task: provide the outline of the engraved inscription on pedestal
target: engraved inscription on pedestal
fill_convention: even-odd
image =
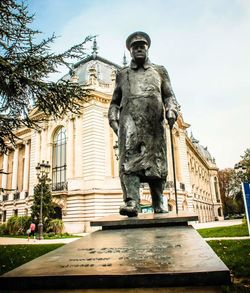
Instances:
[[[83,267],[85,268],[90,267],[94,268],[101,267],[110,267],[115,264],[117,266],[123,267],[125,265],[129,262],[129,266],[139,267],[143,267],[148,264],[148,261],[154,260],[154,266],[160,268],[163,266],[167,266],[171,264],[171,256],[166,254],[167,249],[177,249],[181,248],[181,244],[176,244],[173,248],[173,245],[167,242],[162,242],[160,248],[156,245],[147,245],[136,249],[129,247],[114,247],[92,248],[81,248],[77,249],[79,257],[69,258],[66,264],[59,266],[62,268],[76,268]]]

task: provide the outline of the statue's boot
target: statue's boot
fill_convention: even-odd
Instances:
[[[155,208],[154,209],[154,213],[158,214],[163,213],[167,213],[169,212],[162,207],[157,207]]]
[[[149,183],[152,199],[152,204],[154,211],[154,213],[159,214],[164,213],[168,213],[168,211],[164,209],[163,202],[163,197],[162,195],[164,188],[165,181],[161,180],[156,180]]]
[[[120,215],[122,215],[130,217],[137,217],[138,215],[138,210],[139,210],[137,202],[133,200],[131,200],[127,202],[126,201],[125,205],[121,206],[120,209]]]
[[[123,193],[124,201],[125,205],[121,206],[120,209],[120,214],[123,215],[130,217],[135,217],[138,215],[139,209],[139,204],[138,206],[139,200],[139,196],[140,180],[138,176],[131,174],[122,174],[120,175],[122,190],[123,188]]]

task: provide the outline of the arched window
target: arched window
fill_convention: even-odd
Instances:
[[[182,210],[185,211],[187,210],[188,206],[187,202],[185,199],[182,204]]]
[[[52,189],[53,191],[66,189],[65,188],[66,184],[66,130],[63,126],[55,133],[53,141],[53,154],[52,163],[53,161],[52,168]]]
[[[219,208],[218,209],[218,216],[221,217],[222,217],[222,211],[221,207]]]
[[[52,216],[53,219],[62,219],[62,211],[61,207],[57,206],[55,206],[54,209],[54,214]]]

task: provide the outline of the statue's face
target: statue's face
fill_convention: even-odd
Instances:
[[[148,55],[148,45],[146,43],[142,42],[136,42],[134,43],[133,43],[130,49],[130,53],[132,58],[135,62],[139,62],[140,63],[145,61]]]

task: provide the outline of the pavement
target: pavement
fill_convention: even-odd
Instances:
[[[47,244],[62,243],[66,244],[80,239],[80,238],[81,237],[83,237],[89,234],[90,233],[83,233],[79,234],[80,237],[56,239],[42,239],[44,240],[32,239],[32,237],[29,241],[27,238],[22,238],[4,237],[0,237],[0,245],[8,245],[27,244],[31,244],[29,245],[36,244]]]
[[[215,237],[205,238],[203,239],[207,241],[216,240],[250,240],[250,236],[242,236],[238,237]]]
[[[214,221],[212,222],[198,223],[193,222],[191,223],[194,228],[196,229],[207,228],[218,227],[222,227],[229,226],[238,225],[242,224],[242,219],[233,219],[231,220]]]
[[[12,245],[21,244],[45,244],[62,243],[66,244],[75,241],[79,239],[79,237],[72,238],[54,239],[42,239],[44,240],[30,239],[28,242],[28,239],[23,238],[1,237],[0,238],[0,245],[9,245],[14,244]],[[242,219],[234,219],[232,220],[216,221],[212,222],[200,223],[194,223],[196,222],[189,223],[196,229],[207,228],[218,227],[222,227],[242,224]],[[204,238],[207,240],[224,240],[231,239],[229,240],[244,239],[249,239],[250,241],[250,236],[247,236],[243,237],[231,237],[209,238]],[[89,234],[90,233],[80,233],[82,234],[77,234],[77,236],[83,237]]]
[[[229,226],[238,225],[242,224],[242,219],[234,219],[232,220],[217,221],[202,223],[191,223],[194,228],[197,229],[207,228],[220,227],[224,227]],[[244,239],[250,240],[250,236],[242,236],[238,237],[217,237],[205,238],[203,239],[207,241],[214,240],[246,240]]]

